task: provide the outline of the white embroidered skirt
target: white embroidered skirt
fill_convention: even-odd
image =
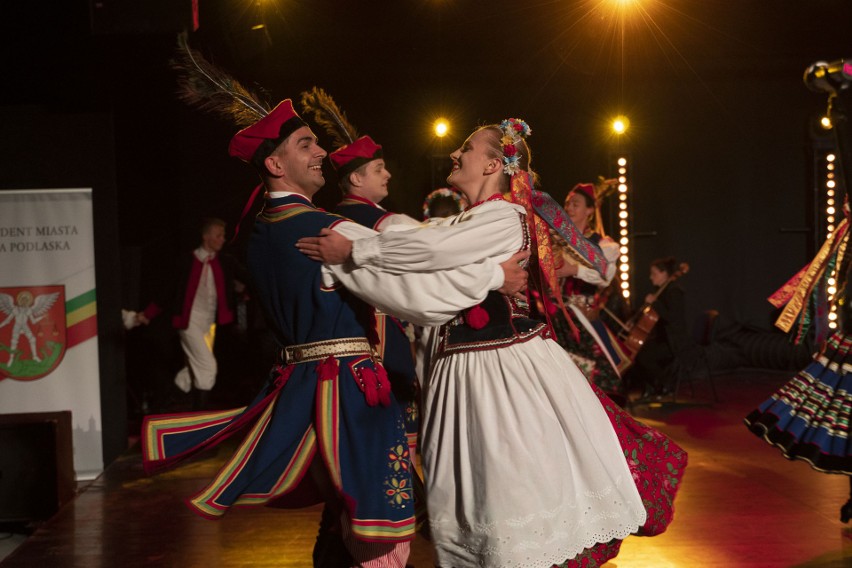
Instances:
[[[537,338],[497,350],[468,352],[435,358],[432,376],[424,382],[423,461],[431,533],[440,567],[484,566],[536,568],[561,563],[594,544],[628,536],[645,522],[646,513],[611,423],[588,382],[563,349],[553,340]]]

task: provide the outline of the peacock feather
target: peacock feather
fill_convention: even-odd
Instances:
[[[217,114],[233,122],[239,127],[248,127],[270,113],[270,105],[255,93],[247,89],[234,78],[205,59],[201,53],[189,46],[186,32],[178,35],[178,48],[175,56],[170,62],[171,67],[178,72],[178,94],[180,99],[203,110]]]
[[[315,87],[301,94],[301,105],[304,113],[312,113],[318,126],[322,127],[332,138],[337,149],[352,143],[358,138],[357,130],[348,121],[344,112],[340,109],[332,98],[322,88]]]

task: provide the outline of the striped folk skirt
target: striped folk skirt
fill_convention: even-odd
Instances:
[[[852,475],[852,444],[849,437],[850,414],[852,406],[852,337],[838,331],[829,339],[820,353],[815,356],[812,362],[745,418],[745,423],[751,431],[779,449],[785,457],[791,460],[803,460],[819,471],[830,473]]]

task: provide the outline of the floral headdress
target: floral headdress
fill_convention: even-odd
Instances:
[[[425,199],[423,205],[423,211],[424,219],[428,219],[430,216],[430,206],[435,199],[444,197],[452,199],[458,207],[459,211],[463,211],[467,207],[468,203],[467,199],[458,191],[450,188],[439,188],[428,194]]]
[[[502,121],[500,125],[503,135],[501,142],[503,153],[503,172],[509,175],[514,175],[520,171],[518,152],[517,145],[521,140],[531,135],[532,131],[528,124],[523,120],[516,118],[510,118]]]

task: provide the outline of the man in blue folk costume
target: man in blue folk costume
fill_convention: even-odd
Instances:
[[[392,225],[420,225],[419,221],[407,215],[390,212],[379,204],[389,195],[388,186],[391,175],[386,166],[382,147],[367,135],[361,136],[329,94],[318,86],[301,94],[303,114],[312,113],[318,126],[323,127],[330,136],[336,149],[329,154],[330,161],[338,176],[338,184],[343,194],[343,200],[334,208],[334,212],[370,229],[381,231]],[[376,338],[378,350],[388,374],[395,395],[406,407],[406,424],[411,460],[415,461],[419,426],[417,401],[420,389],[415,370],[413,347],[414,330],[411,324],[376,309]]]
[[[416,220],[406,215],[391,213],[378,204],[389,194],[387,186],[391,176],[383,158],[382,147],[374,142],[369,136],[361,136],[350,144],[340,147],[328,156],[339,177],[339,184],[344,193],[344,199],[335,207],[334,212],[372,229],[379,231],[392,224],[420,224]],[[376,331],[379,351],[396,395],[406,405],[406,423],[411,459],[415,458],[417,444],[416,440],[419,426],[417,403],[419,388],[415,370],[412,342],[414,335],[413,325],[376,309]]]
[[[295,246],[296,241],[329,227],[351,238],[376,232],[316,208],[310,199],[324,184],[321,164],[327,153],[287,99],[233,137],[229,154],[254,165],[267,192],[265,204],[255,223],[250,240],[247,259],[256,292],[268,314],[281,350],[266,386],[248,407],[226,411],[149,417],[143,426],[143,455],[146,472],[156,472],[217,443],[244,427],[248,434],[211,483],[188,500],[190,507],[206,517],[217,518],[234,505],[306,506],[325,501],[324,524],[314,552],[314,566],[404,567],[415,532],[413,473],[406,438],[404,405],[394,395],[376,348],[374,309],[332,281],[327,268],[303,255]],[[433,286],[471,289],[467,304],[476,305],[490,288],[516,293],[525,279],[514,258],[502,264],[476,265],[442,273]],[[386,286],[401,287],[405,279],[429,279],[428,273],[389,274]],[[335,547],[326,529],[342,537],[344,559]],[[386,293],[377,288],[377,297]]]

